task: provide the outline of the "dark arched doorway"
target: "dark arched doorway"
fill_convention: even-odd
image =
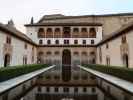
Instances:
[[[62,77],[63,81],[69,81],[71,78],[71,52],[69,50],[65,49],[62,54]]]
[[[6,67],[10,65],[10,55],[8,54],[6,54],[4,58],[4,67]]]
[[[129,59],[127,54],[124,54],[123,57],[123,63],[128,69],[129,63]]]

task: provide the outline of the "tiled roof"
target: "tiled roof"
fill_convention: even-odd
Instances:
[[[1,30],[7,33],[8,34],[10,34],[18,38],[23,40],[24,41],[25,41],[34,45],[36,45],[30,38],[23,33],[16,29],[15,27],[7,25],[0,23],[0,30]]]
[[[114,32],[104,38],[103,39],[100,43],[97,44],[100,45],[106,43],[106,42],[114,39],[121,35],[126,33],[127,32],[131,30],[133,30],[133,22],[131,22],[127,24],[121,27],[121,28]]]
[[[43,21],[44,20],[50,20],[61,19],[65,19],[78,18],[91,17],[104,17],[117,16],[130,16],[131,15],[132,17],[133,13],[117,13],[115,14],[107,14],[93,15],[88,15],[74,16],[65,16],[61,14],[48,15],[44,15],[38,22],[39,23]],[[57,15],[58,15],[58,16],[57,17]]]

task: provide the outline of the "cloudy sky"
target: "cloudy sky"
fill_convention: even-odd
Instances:
[[[5,23],[10,19],[13,19],[17,27],[18,28],[22,31],[25,31],[23,25],[30,22],[30,18],[33,16],[36,22],[37,21],[38,21],[40,17],[41,17],[46,14],[46,15],[51,14],[55,14],[60,13],[66,15],[81,15],[98,14],[116,13],[120,13],[133,12],[133,0],[1,0],[0,7],[0,22]]]

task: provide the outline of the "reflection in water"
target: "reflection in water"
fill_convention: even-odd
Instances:
[[[66,65],[62,66],[62,80],[66,82],[67,82],[71,80],[71,66],[69,65]]]

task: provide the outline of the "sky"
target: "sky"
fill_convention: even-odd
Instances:
[[[133,12],[133,0],[1,0],[0,7],[0,22],[6,24],[8,20],[13,19],[14,22],[17,28],[21,30],[23,32],[25,32],[24,24],[28,24],[30,21],[31,17],[34,17],[35,22],[36,22],[44,15],[55,14],[74,15],[74,16],[79,15],[84,15],[97,14],[101,14],[120,13],[124,13]]]

